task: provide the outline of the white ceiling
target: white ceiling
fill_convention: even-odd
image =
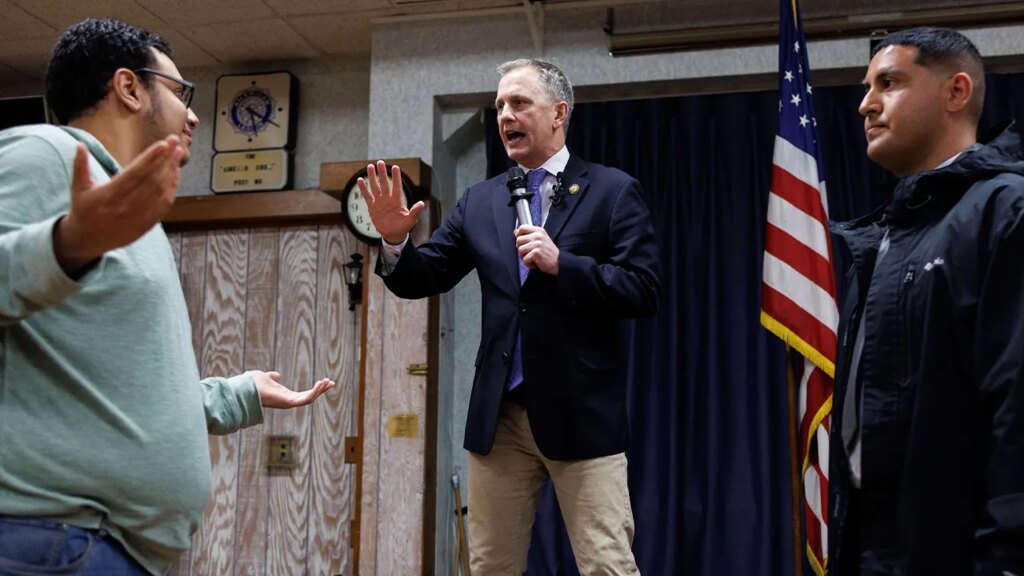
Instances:
[[[88,17],[113,17],[144,27],[170,40],[178,67],[189,68],[255,60],[280,60],[338,56],[364,58],[369,56],[371,27],[398,17],[428,20],[467,15],[526,18],[523,0],[0,0],[0,84],[41,79],[53,44],[61,31],[70,25]],[[531,0],[542,7],[549,18],[571,17],[573,9],[585,7],[614,7],[615,32],[643,31],[775,21],[779,10],[775,0]],[[1016,3],[1012,0],[801,0],[804,18],[866,15],[952,6]]]

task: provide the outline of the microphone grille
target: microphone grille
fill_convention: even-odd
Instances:
[[[510,192],[514,192],[515,189],[526,188],[526,176],[523,170],[518,166],[514,166],[507,171],[507,177],[506,184]]]

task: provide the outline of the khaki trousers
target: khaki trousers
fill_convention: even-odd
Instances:
[[[468,465],[469,487],[468,515],[471,567],[474,576],[521,576],[526,570],[531,533],[540,492],[548,480],[552,480],[581,576],[639,575],[631,549],[634,527],[628,492],[625,454],[620,454],[587,460],[553,461],[542,456],[534,441],[525,408],[504,401],[492,452],[485,456],[470,452]]]

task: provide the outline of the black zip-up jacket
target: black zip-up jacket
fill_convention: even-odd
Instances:
[[[898,182],[888,205],[857,221],[833,225],[833,231],[849,245],[853,258],[841,311],[839,350],[832,411],[830,469],[829,565],[831,574],[894,575],[1024,575],[1024,155],[1018,134],[1008,126],[987,144],[969,150],[949,166],[908,176]],[[844,401],[856,332],[865,309],[865,339],[859,369],[861,387],[862,488],[852,489],[848,456],[842,440]],[[880,241],[888,229],[889,251],[875,267]]]

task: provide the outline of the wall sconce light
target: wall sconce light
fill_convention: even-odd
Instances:
[[[362,271],[363,267],[362,262],[363,256],[358,253],[352,253],[349,262],[343,265],[345,269],[345,283],[349,289],[349,310],[353,311],[357,305],[362,303],[362,293],[363,289],[362,278]]]

